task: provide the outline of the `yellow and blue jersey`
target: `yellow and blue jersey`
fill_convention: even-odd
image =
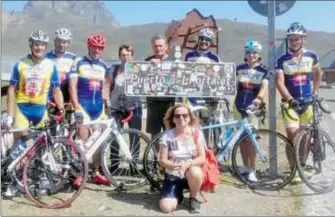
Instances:
[[[248,107],[257,96],[260,90],[262,82],[264,81],[268,81],[269,80],[269,76],[267,67],[265,65],[261,64],[258,65],[253,68],[249,68],[249,65],[246,63],[242,64],[241,64],[236,67],[237,87],[237,94],[235,98],[235,105],[237,109],[238,109],[240,113]]]
[[[55,64],[49,59],[45,58],[38,64],[34,65],[31,55],[28,55],[15,64],[13,70],[10,80],[10,86],[17,86],[16,103],[29,103],[33,104],[46,105],[49,91],[52,88],[56,87],[60,87],[60,84],[57,72],[57,68]]]
[[[78,78],[77,89],[77,96],[80,101],[84,100],[85,101],[91,101],[95,102],[102,101],[102,93],[103,83],[107,72],[107,68],[106,63],[99,59],[95,60],[88,56],[86,56],[77,59],[72,68],[70,74],[70,80],[73,76]]]
[[[278,58],[276,62],[276,72],[283,72],[284,74],[285,85],[293,98],[297,100],[302,100],[307,101],[311,100],[312,96],[312,71],[313,67],[317,65],[319,62],[318,58],[315,52],[308,50],[304,49],[302,57],[299,63],[293,60],[293,57],[291,53],[287,53]]]

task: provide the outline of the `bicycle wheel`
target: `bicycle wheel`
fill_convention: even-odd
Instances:
[[[88,177],[88,163],[80,149],[73,143],[67,140],[61,139],[54,139],[51,150],[47,144],[42,144],[33,149],[29,155],[23,171],[23,182],[28,199],[34,203],[39,207],[53,209],[67,207],[78,197],[83,190]],[[70,189],[70,187],[76,183],[76,187]],[[43,192],[42,194],[38,192]]]
[[[297,168],[300,176],[303,181],[309,188],[315,192],[320,193],[327,193],[332,191],[335,187],[335,172],[334,168],[335,162],[335,146],[333,141],[327,132],[321,129],[316,130],[312,128],[308,128],[301,131],[297,136],[295,142],[295,150],[297,150],[295,156],[297,163]],[[319,133],[320,142],[317,142],[317,133]]]
[[[233,148],[232,153],[232,163],[234,171],[240,180],[251,188],[261,190],[277,190],[287,185],[294,177],[296,170],[296,164],[294,158],[294,149],[292,145],[286,137],[280,133],[264,129],[255,130],[255,134],[261,151],[266,160],[264,163],[260,158],[259,159],[249,139],[248,135],[244,135],[236,144]],[[277,142],[277,155],[271,158],[270,151],[269,139],[271,135],[274,136]],[[275,161],[277,166],[276,167],[277,174],[275,175],[270,174],[270,162],[272,162]],[[251,159],[255,159],[255,169],[251,169],[250,167],[245,167],[245,162],[253,160]],[[255,153],[255,158],[250,157],[248,158],[245,157],[246,150],[248,150]],[[251,173],[257,177],[252,179],[250,177]],[[291,164],[288,159],[288,155],[292,159]]]
[[[129,150],[132,157],[129,160],[124,152],[124,151],[119,148],[120,147],[114,135],[112,135],[107,139],[103,143],[101,154],[101,164],[103,172],[105,175],[114,186],[120,190],[129,190],[138,188],[142,187],[147,183],[147,179],[145,178],[143,166],[143,158],[144,148],[149,145],[150,140],[146,134],[138,130],[134,129],[121,129],[121,134],[128,145]]]
[[[147,179],[151,185],[155,188],[160,191],[162,188],[162,186],[164,178],[164,169],[158,165],[159,142],[159,141],[164,132],[161,132],[161,133],[155,136],[147,147],[144,153],[143,160],[144,169]]]

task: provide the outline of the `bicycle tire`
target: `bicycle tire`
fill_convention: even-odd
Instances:
[[[155,180],[153,176],[157,171],[164,171],[164,169],[158,165],[157,158],[157,154],[158,150],[154,147],[159,140],[161,136],[162,136],[164,132],[162,132],[153,137],[149,144],[145,150],[143,158],[144,171],[147,178],[147,179],[151,185],[153,187],[159,191],[161,191],[162,187],[163,179],[161,180]],[[149,155],[151,150],[153,150],[154,154],[153,162],[152,167],[148,164],[150,164]]]
[[[64,200],[58,203],[53,203],[51,204],[43,202],[38,198],[40,195],[32,194],[29,187],[28,180],[28,172],[29,162],[34,160],[34,156],[38,153],[37,151],[42,148],[47,146],[43,144],[34,147],[27,157],[27,161],[24,167],[23,174],[23,182],[26,194],[28,199],[33,202],[36,206],[40,208],[55,209],[69,207],[74,200],[78,197],[83,190],[87,181],[88,177],[88,162],[80,148],[74,143],[68,140],[64,139],[56,139],[52,141],[54,144],[59,143],[63,143],[68,145],[64,147],[67,147],[71,153],[79,154],[79,157],[83,164],[82,171],[80,171],[80,174],[83,174],[81,185],[77,188],[75,192],[70,199]],[[65,187],[65,183],[60,183],[51,194],[53,195],[62,189],[62,187]]]
[[[253,189],[269,191],[273,191],[278,190],[286,186],[294,177],[296,170],[296,163],[294,162],[294,166],[292,170],[290,168],[290,174],[279,185],[271,185],[270,183],[270,186],[264,184],[260,184],[256,182],[252,182],[247,179],[240,171],[237,164],[237,155],[239,147],[244,141],[245,140],[249,138],[247,134],[245,134],[234,146],[232,152],[232,158],[233,172],[238,175],[239,180],[245,184],[249,187]],[[294,154],[295,154],[294,149],[292,143],[288,140],[286,136],[285,136],[280,133],[266,129],[258,129],[260,130],[255,130],[255,134],[258,135],[262,133],[268,133],[280,138],[281,140],[285,142],[285,151],[289,150],[289,151],[292,155],[294,161]]]
[[[109,166],[106,160],[105,155],[105,154],[110,148],[111,143],[115,140],[115,137],[116,136],[112,135],[106,139],[103,143],[103,145],[100,153],[101,157],[101,166],[104,174],[113,186],[114,185],[117,189],[124,190],[130,190],[140,188],[147,184],[147,180],[143,173],[143,178],[142,180],[139,176],[140,180],[131,184],[128,184],[124,182],[120,182],[116,177],[112,175],[109,169]],[[150,139],[149,138],[146,134],[139,130],[130,128],[126,128],[128,129],[123,129],[120,133],[124,134],[127,133],[131,133],[138,134],[140,138],[141,139],[142,139],[146,142],[146,146],[150,143]],[[131,164],[134,162],[127,162]],[[138,170],[139,174],[140,173],[142,172]],[[143,160],[140,162],[143,163]]]
[[[322,194],[331,192],[335,187],[335,177],[334,175],[334,179],[332,183],[329,187],[325,188],[319,188],[312,184],[310,180],[310,177],[306,177],[305,173],[303,172],[305,171],[300,161],[300,156],[298,151],[296,151],[295,156],[296,161],[297,163],[297,167],[299,174],[300,177],[305,184],[312,190],[317,193],[321,193]],[[299,132],[300,133],[296,136],[295,143],[295,150],[300,150],[300,147],[301,141],[306,134],[311,133],[315,130],[314,129],[310,127],[303,130]],[[327,132],[321,129],[318,129],[320,133],[320,137],[322,141],[323,136],[329,141],[328,143],[334,151],[335,153],[335,146],[334,142],[331,138]],[[321,164],[321,160],[319,158],[318,160],[318,164]]]

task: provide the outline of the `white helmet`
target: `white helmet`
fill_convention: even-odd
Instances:
[[[33,31],[30,36],[28,40],[30,44],[34,42],[43,42],[47,44],[49,42],[49,38],[47,34],[48,33],[46,33],[42,31],[38,30],[39,31]]]
[[[205,37],[211,39],[211,41],[213,41],[215,37],[214,31],[212,29],[208,28],[204,28],[200,30],[198,34],[198,40],[200,36],[201,37]]]
[[[59,28],[61,29],[57,29],[55,33],[55,39],[57,38],[70,41],[72,39],[72,35],[70,31],[69,30],[64,28]]]

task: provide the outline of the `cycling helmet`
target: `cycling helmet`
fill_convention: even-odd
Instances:
[[[262,45],[256,41],[252,40],[248,40],[250,41],[247,41],[244,47],[245,51],[254,51],[261,52],[262,50]]]
[[[295,22],[290,25],[290,26],[287,30],[286,34],[287,36],[292,35],[297,35],[306,36],[307,32],[304,26],[298,22]]]
[[[99,34],[94,34],[90,36],[89,36],[87,40],[87,46],[90,47],[95,47],[104,48],[106,43],[106,41],[103,35]]]
[[[200,30],[198,34],[198,40],[200,36],[201,37],[205,37],[211,39],[211,41],[213,41],[215,37],[214,31],[212,29],[208,28],[204,28]]]
[[[57,38],[69,41],[72,39],[72,35],[70,31],[69,30],[64,28],[59,28],[61,29],[57,29],[55,33],[53,34],[55,34],[55,38]]]
[[[28,40],[30,42],[28,43],[39,42],[43,42],[47,44],[49,42],[49,38],[47,34],[44,32],[39,30],[37,31],[33,31],[30,36]]]

